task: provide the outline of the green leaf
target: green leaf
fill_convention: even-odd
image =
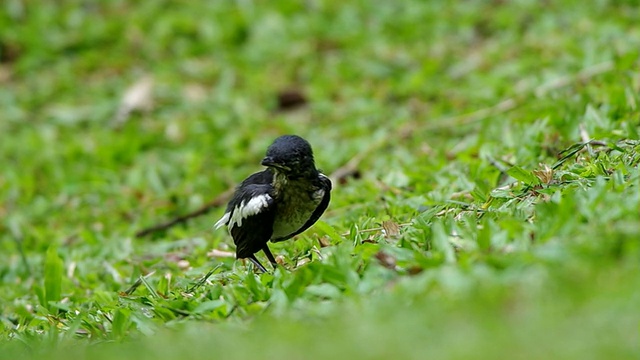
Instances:
[[[446,230],[444,224],[438,220],[433,223],[432,227],[433,244],[434,250],[441,252],[444,256],[446,263],[455,263],[456,259],[455,252],[453,247],[449,240],[449,235]]]
[[[530,171],[528,171],[518,166],[514,166],[507,170],[507,174],[515,179],[520,181],[528,185],[540,185],[540,180]]]
[[[216,300],[209,300],[198,304],[198,305],[193,311],[193,313],[198,314],[204,313],[211,312],[219,308],[226,306],[226,302],[224,300],[218,299],[214,299]]]
[[[637,129],[637,123],[630,121],[628,121],[624,123],[626,128],[628,138],[636,140],[640,138],[640,136]]]
[[[170,285],[170,277],[166,276],[161,276],[158,282],[156,292],[165,296],[169,293]]]
[[[577,143],[562,151],[559,155],[562,155],[562,159],[561,157],[552,167],[552,169],[556,169],[569,159],[571,158],[585,147],[588,143]]]
[[[50,302],[58,302],[61,298],[61,288],[63,272],[63,261],[58,255],[56,246],[51,245],[47,251],[44,266],[44,290],[45,306],[51,310],[54,308],[49,305]]]
[[[127,333],[127,331],[131,323],[130,316],[130,310],[126,309],[115,309],[114,312],[112,322],[112,334],[114,338],[118,339],[124,337]]]
[[[334,285],[327,283],[312,285],[307,286],[306,293],[317,297],[329,299],[334,299],[339,298],[342,294],[339,288]]]
[[[476,186],[474,188],[470,193],[473,198],[479,202],[483,203],[487,201],[488,195],[490,191],[483,186],[478,186],[478,182],[476,182]]]
[[[315,228],[320,230],[326,234],[334,243],[338,243],[342,241],[342,237],[332,226],[321,220],[316,222],[314,226]]]
[[[482,250],[488,250],[491,245],[491,239],[492,233],[491,222],[490,220],[486,220],[481,223],[482,227],[478,230],[477,235],[477,241],[478,247]]]
[[[37,285],[35,285],[33,289],[38,299],[41,306],[46,307],[47,307],[47,304],[45,292],[43,286]]]

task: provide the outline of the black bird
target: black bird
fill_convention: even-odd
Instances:
[[[303,232],[315,223],[326,209],[330,201],[331,181],[315,167],[312,149],[307,140],[295,135],[286,135],[278,138],[270,145],[261,164],[268,168],[263,171],[251,175],[238,186],[221,219],[215,225],[216,229],[226,224],[236,246],[236,259],[248,258],[263,272],[267,271],[254,255],[261,249],[275,268],[277,263],[266,243],[270,240],[274,242],[283,241]]]

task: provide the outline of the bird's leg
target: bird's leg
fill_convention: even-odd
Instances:
[[[267,273],[267,271],[265,267],[259,262],[255,256],[256,255],[252,255],[247,258],[262,272],[265,273]]]
[[[265,244],[265,245],[262,249],[265,254],[272,265],[275,270],[277,267],[277,263],[273,255],[268,247],[269,246]]]

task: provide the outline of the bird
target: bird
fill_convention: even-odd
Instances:
[[[316,168],[312,148],[308,141],[297,135],[284,135],[275,139],[267,149],[266,154],[261,163],[266,169],[251,175],[239,184],[227,206],[224,214],[215,224],[216,229],[226,225],[236,246],[236,259],[249,259],[261,272],[266,273],[266,269],[258,260],[254,254],[262,250],[275,270],[277,263],[268,246],[268,241],[277,242],[287,240],[303,232],[316,223],[329,205],[332,186],[331,180]]]

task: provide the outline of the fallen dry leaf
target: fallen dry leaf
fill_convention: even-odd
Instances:
[[[331,245],[331,244],[328,237],[324,236],[320,237],[318,237],[318,241],[320,245],[321,248],[327,247]]]
[[[126,122],[131,114],[136,111],[150,111],[153,106],[153,95],[154,81],[151,76],[143,76],[126,90],[122,97],[120,105],[114,120],[114,124],[119,126]]]
[[[396,259],[392,255],[387,253],[383,251],[380,251],[376,253],[375,257],[381,265],[388,269],[395,270],[396,268]]]
[[[0,64],[0,83],[8,82],[11,78],[13,73],[12,72],[9,66],[7,66]]]
[[[537,170],[533,170],[533,174],[544,184],[550,184],[553,179],[553,169],[551,169],[548,165],[544,164],[540,164],[541,169]]]
[[[382,226],[384,235],[387,238],[391,238],[399,236],[400,232],[400,225],[395,222],[391,220],[387,220],[382,222]]]
[[[277,95],[278,109],[281,110],[289,110],[305,105],[307,102],[306,96],[302,92],[298,90],[286,90],[281,92]]]
[[[203,85],[192,83],[194,84],[187,84],[183,89],[183,96],[188,102],[197,103],[206,100],[207,94],[207,88]]]
[[[345,171],[339,174],[336,180],[339,184],[343,185],[347,183],[350,179],[359,179],[363,176],[362,175],[361,171],[357,169],[350,169],[347,171]]]

